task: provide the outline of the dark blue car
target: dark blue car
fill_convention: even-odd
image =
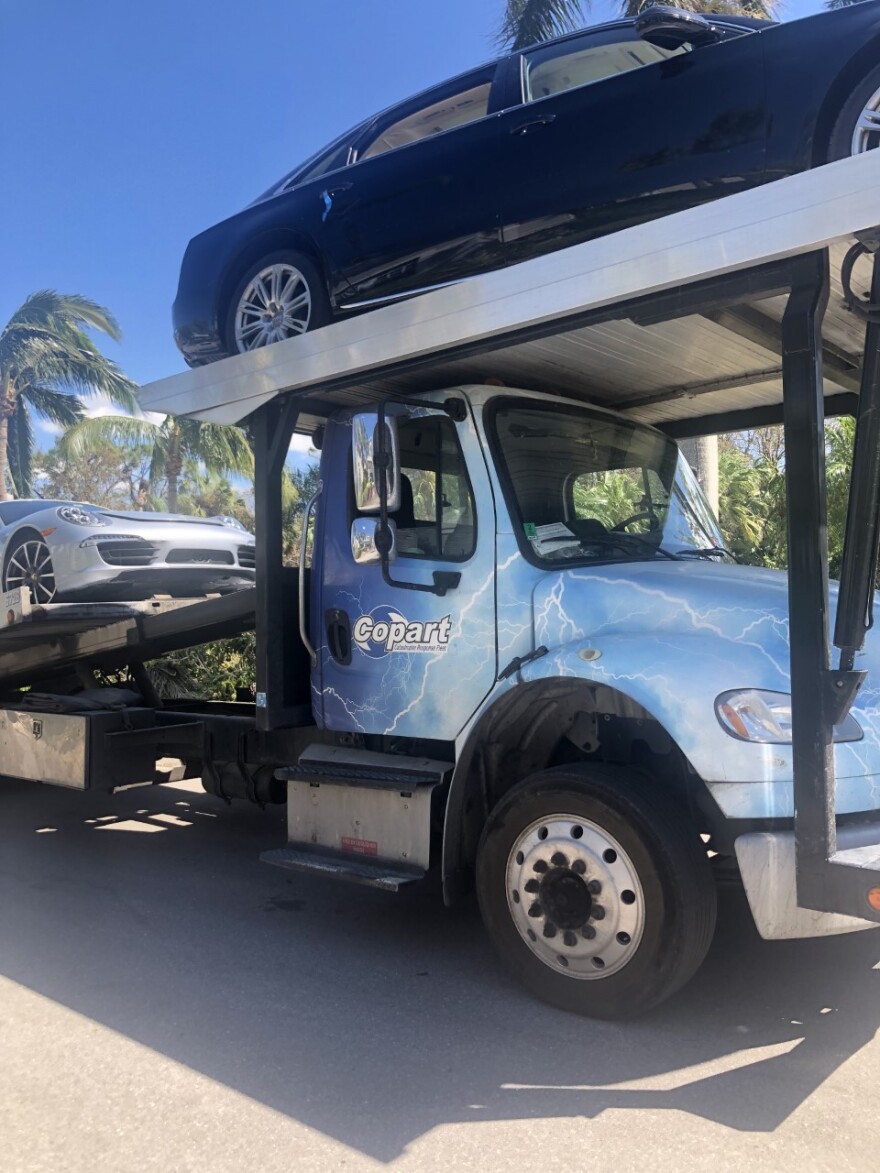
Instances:
[[[365,121],[297,168],[247,208],[194,238],[186,249],[174,311],[175,338],[189,365],[203,364],[314,329],[339,316],[572,244],[874,147],[880,142],[880,0],[868,2],[781,25],[732,16],[702,16],[663,6],[517,52],[452,79]]]

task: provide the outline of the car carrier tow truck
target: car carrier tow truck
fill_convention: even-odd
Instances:
[[[266,846],[267,863],[396,890],[437,870],[448,903],[475,887],[486,926],[503,963],[542,998],[589,1015],[621,1018],[648,1009],[683,985],[702,961],[714,931],[717,878],[741,880],[758,929],[766,939],[847,932],[880,924],[880,646],[871,626],[880,501],[880,272],[872,258],[880,238],[880,152],[871,152],[385,307],[272,346],[165,379],[143,389],[144,408],[250,427],[256,449],[256,588],[233,596],[179,604],[23,610],[13,598],[0,639],[2,772],[12,777],[103,790],[164,780],[163,757],[220,798],[287,803],[287,844]],[[775,423],[785,425],[789,575],[734,565],[724,554],[715,522],[673,440]],[[256,704],[158,702],[142,665],[162,652],[235,633],[256,626]],[[841,582],[828,586],[823,419],[838,413],[857,416],[857,435]],[[308,504],[298,567],[282,565],[281,475],[294,431],[321,448],[321,489]],[[96,671],[131,668],[131,690],[93,688]],[[627,490],[616,507],[601,494],[613,483]]]

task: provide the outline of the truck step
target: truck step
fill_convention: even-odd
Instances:
[[[287,869],[335,878],[388,891],[397,891],[402,887],[424,878],[424,870],[381,861],[374,862],[330,852],[307,850],[300,847],[289,846],[264,852],[261,856],[262,861]]]
[[[308,747],[301,755],[296,765],[287,766],[276,770],[276,778],[290,782],[352,786],[397,791],[412,791],[423,786],[433,787],[441,782],[452,767],[451,763],[423,758],[413,758],[346,747],[315,744]]]

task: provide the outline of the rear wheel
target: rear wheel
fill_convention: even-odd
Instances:
[[[716,893],[705,850],[685,810],[660,785],[615,766],[587,765],[549,769],[526,780],[504,797],[489,818],[478,853],[477,888],[482,915],[496,949],[507,966],[535,995],[567,1010],[599,1018],[622,1019],[642,1013],[671,995],[693,975],[708,951],[715,925]]]
[[[56,598],[57,590],[53,566],[48,548],[42,539],[25,535],[13,545],[7,554],[3,574],[3,587],[5,591],[11,591],[26,586],[30,592],[31,601],[36,604],[44,604],[52,602]]]
[[[296,252],[286,251],[267,255],[249,267],[237,285],[229,305],[226,326],[227,348],[230,354],[245,353],[307,332],[327,323],[330,318],[329,302],[322,278],[313,263],[306,257]]]
[[[829,162],[880,147],[880,66],[867,74],[855,87],[840,113],[833,129],[829,149]]]

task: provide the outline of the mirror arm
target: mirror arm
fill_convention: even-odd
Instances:
[[[387,504],[388,496],[387,471],[390,461],[386,443],[387,437],[385,407],[386,400],[381,400],[378,406],[378,439],[375,454],[375,462],[379,471],[378,484],[380,508],[379,513],[379,523],[375,540],[380,557],[383,580],[389,586],[430,593],[441,596],[458,585],[461,575],[457,572],[433,571],[433,584],[412,583],[392,578],[389,569],[389,556],[391,548],[391,534],[389,529]]]

